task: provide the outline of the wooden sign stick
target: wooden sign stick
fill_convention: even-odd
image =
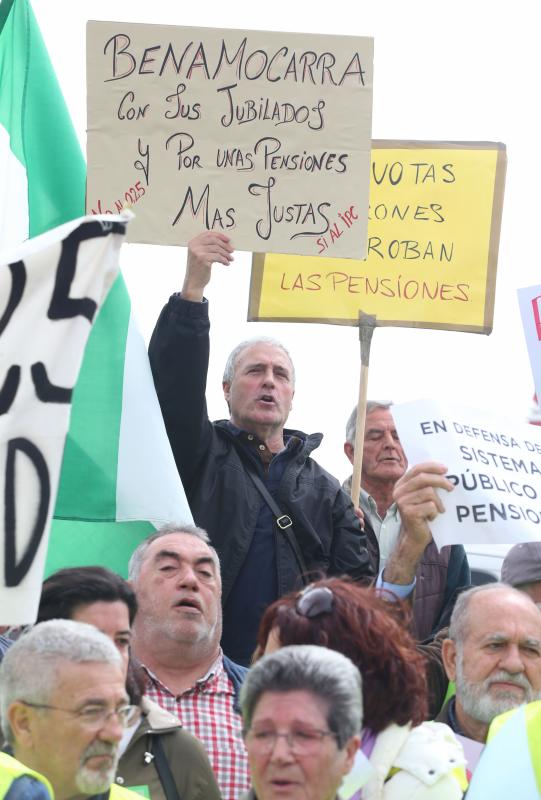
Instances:
[[[359,506],[365,428],[369,363],[371,342],[374,329],[377,323],[376,316],[359,312],[359,332],[361,363],[359,393],[357,408],[356,431],[354,450],[354,463],[351,487],[351,498],[355,507]]]

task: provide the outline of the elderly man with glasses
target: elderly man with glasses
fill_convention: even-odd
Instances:
[[[55,620],[39,624],[19,639],[8,651],[0,669],[0,713],[2,729],[10,754],[0,753],[0,796],[6,800],[25,799],[81,800],[90,796],[96,800],[135,800],[139,795],[113,784],[118,758],[118,745],[126,728],[138,722],[140,707],[129,705],[120,655],[108,637],[88,624],[65,620]]]

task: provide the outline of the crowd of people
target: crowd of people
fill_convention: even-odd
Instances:
[[[367,404],[360,498],[355,498],[311,457],[322,436],[285,428],[296,385],[291,357],[281,343],[267,338],[244,342],[234,349],[224,369],[223,388],[230,418],[216,422],[208,420],[205,398],[209,350],[209,310],[204,295],[215,261],[227,265],[232,261],[232,243],[224,234],[207,231],[190,242],[184,286],[163,309],[150,343],[151,367],[170,442],[196,525],[171,523],[138,544],[126,568],[128,581],[103,566],[76,566],[55,572],[43,584],[37,623],[27,630],[7,630],[0,638],[0,716],[4,743],[0,758],[0,799],[70,800],[145,797],[155,800],[349,800],[460,800],[485,756],[511,723],[517,725],[516,709],[527,704],[524,728],[532,742],[541,740],[541,541],[513,547],[504,562],[501,582],[472,588],[465,549],[459,544],[437,550],[429,525],[443,509],[440,493],[454,489],[438,461],[409,466],[395,429],[390,403]],[[345,454],[354,462],[356,408],[346,426]]]

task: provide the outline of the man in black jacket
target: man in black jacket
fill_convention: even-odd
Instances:
[[[205,397],[209,350],[208,305],[203,295],[214,261],[227,265],[232,261],[232,247],[228,236],[207,230],[189,243],[187,268],[182,293],[172,296],[160,316],[150,344],[149,353],[154,380],[171,445],[196,523],[207,530],[222,563],[224,620],[222,644],[225,653],[236,662],[247,664],[253,649],[259,620],[266,605],[302,583],[302,573],[347,574],[358,580],[374,576],[363,534],[350,500],[337,481],[309,456],[321,441],[321,434],[309,435],[285,428],[294,392],[294,370],[288,353],[278,341],[261,339],[240,344],[231,355],[224,374],[223,387],[231,418],[213,423],[208,419]],[[273,512],[251,476],[261,481],[277,505]],[[283,529],[275,521],[281,515],[281,525],[294,524]]]

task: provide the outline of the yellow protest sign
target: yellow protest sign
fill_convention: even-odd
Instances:
[[[332,257],[334,244],[353,225],[355,209],[344,209],[327,232],[316,240],[320,255],[316,257],[254,254],[248,320],[316,322],[357,325],[360,311],[376,316],[378,325],[424,327],[490,333],[493,315],[497,259],[505,177],[506,151],[502,143],[454,143],[373,141],[372,148],[367,260],[347,260]]]

